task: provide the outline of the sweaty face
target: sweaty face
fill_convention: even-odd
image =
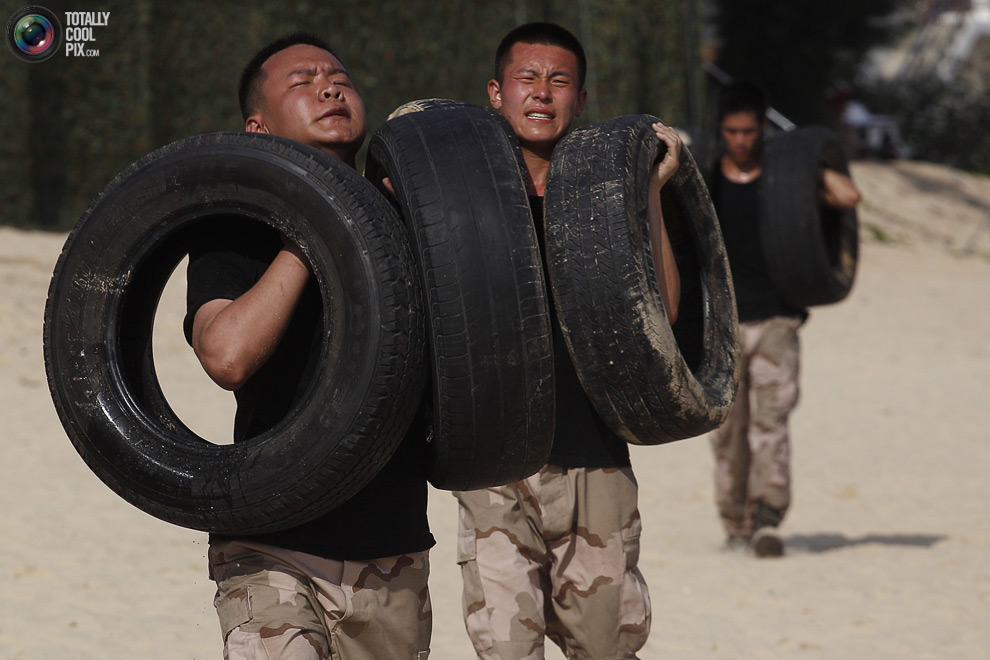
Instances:
[[[763,125],[754,112],[745,111],[725,115],[720,124],[720,130],[727,147],[727,155],[738,167],[752,164],[757,160]]]
[[[262,69],[265,76],[262,87],[264,103],[246,122],[246,130],[268,133],[288,138],[323,150],[353,165],[354,158],[364,139],[367,130],[365,110],[362,101],[341,62],[329,52],[313,46],[300,44],[275,53],[264,64]]]
[[[489,84],[490,102],[509,122],[524,148],[548,157],[553,148],[566,132],[574,119],[582,113],[587,91],[579,89],[578,65],[576,55],[558,46],[518,43],[511,48],[503,74],[503,81],[491,80]]]

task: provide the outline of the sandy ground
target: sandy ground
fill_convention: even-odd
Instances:
[[[642,658],[978,659],[987,657],[990,640],[990,404],[990,181],[919,163],[857,164],[853,172],[865,195],[861,213],[864,240],[857,283],[847,302],[814,311],[803,333],[802,403],[793,418],[795,502],[783,528],[788,556],[778,561],[720,553],[721,533],[712,504],[711,455],[704,437],[660,447],[634,448],[633,463],[640,482],[644,531],[641,567],[652,590],[654,627]],[[67,658],[84,660],[220,658],[222,649],[205,566],[205,534],[168,525],[141,512],[114,495],[84,466],[59,425],[47,388],[41,348],[42,318],[49,278],[65,237],[0,228],[0,383],[3,437],[0,495],[0,660]],[[204,380],[177,330],[181,313],[181,281],[162,302],[156,352],[166,391],[181,416],[208,438],[221,439],[228,433],[230,401]],[[473,658],[459,618],[460,580],[454,559],[456,503],[448,493],[431,492],[430,515],[438,544],[432,554],[435,625],[432,658]]]

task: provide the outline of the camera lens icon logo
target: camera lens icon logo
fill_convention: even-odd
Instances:
[[[63,33],[61,26],[55,14],[46,8],[38,6],[26,6],[14,13],[7,22],[6,33],[7,44],[15,56],[24,61],[31,62],[41,62],[50,58],[58,52]]]

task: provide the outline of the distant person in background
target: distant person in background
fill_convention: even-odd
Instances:
[[[765,93],[753,83],[739,82],[723,89],[718,110],[719,129],[726,151],[716,162],[710,181],[712,197],[718,215],[735,288],[741,337],[740,380],[735,402],[725,423],[710,436],[715,458],[716,503],[726,535],[726,549],[752,552],[759,557],[780,557],[784,552],[783,542],[776,532],[791,502],[790,453],[788,418],[798,401],[799,343],[798,330],[808,315],[805,309],[793,307],[783,300],[771,281],[760,240],[760,178],[762,171],[762,146],[768,103]],[[825,167],[820,171],[818,197],[823,204],[842,209],[854,208],[861,196],[849,176]]]

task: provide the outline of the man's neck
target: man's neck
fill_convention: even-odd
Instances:
[[[529,195],[543,197],[545,193],[545,188],[546,180],[549,168],[551,149],[544,154],[538,153],[523,145],[522,150],[525,164],[529,175]]]
[[[351,148],[335,148],[328,146],[322,145],[317,147],[322,151],[336,158],[356,170],[356,151]]]
[[[741,163],[734,160],[728,155],[723,155],[721,159],[721,169],[724,176],[730,181],[737,183],[748,183],[757,179],[760,175],[762,170],[760,160],[757,158]]]

